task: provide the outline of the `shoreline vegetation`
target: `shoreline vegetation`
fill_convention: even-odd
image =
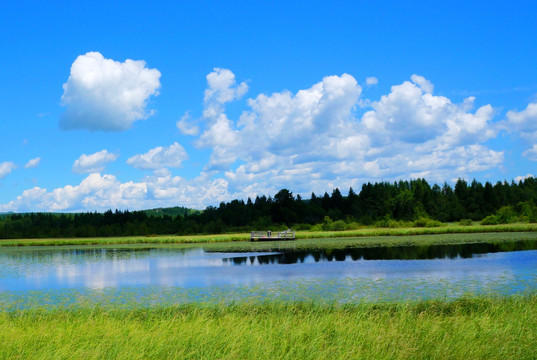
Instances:
[[[264,248],[296,249],[297,247],[305,249],[355,247],[405,246],[433,245],[438,244],[445,245],[467,243],[510,242],[521,240],[537,240],[537,224],[518,223],[499,225],[465,225],[453,224],[440,227],[424,228],[364,228],[355,230],[337,231],[296,231],[296,240],[276,241],[262,241],[250,242],[250,233],[198,235],[166,235],[111,237],[79,238],[35,239],[0,239],[0,248],[12,247],[67,246],[98,246],[119,245],[167,246],[180,245],[191,247],[195,246],[213,249],[220,247],[223,251],[237,249],[241,251],[257,251]]]
[[[80,307],[54,310],[36,309],[0,313],[0,359],[69,359],[73,358],[156,359],[182,358],[255,359],[346,359],[361,358],[394,359],[533,359],[537,335],[537,295],[506,297],[471,297],[448,301],[433,301],[390,303],[326,304],[292,302],[238,303],[223,306],[219,304],[192,304],[144,309],[110,309],[91,307]]]

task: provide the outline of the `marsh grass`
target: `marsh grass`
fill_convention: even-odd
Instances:
[[[446,301],[388,303],[330,304],[277,302],[221,304],[197,304],[124,310],[87,307],[55,310],[39,309],[0,313],[0,358],[5,359],[279,359],[516,359],[535,359],[534,349],[537,344],[537,296],[502,298],[477,297]]]
[[[451,224],[446,226],[425,228],[421,227],[406,228],[363,228],[354,230],[338,231],[296,231],[296,239],[329,239],[352,238],[383,237],[401,237],[419,235],[458,234],[475,234],[529,232],[537,232],[537,224],[518,223],[516,224],[492,225],[488,226],[482,225],[463,226],[456,224]],[[180,236],[176,235],[156,236],[114,237],[88,238],[33,239],[20,239],[0,240],[0,247],[27,246],[53,246],[86,245],[110,245],[143,244],[161,245],[166,244],[207,244],[229,242],[250,242],[250,233],[237,233],[235,234],[197,235]]]

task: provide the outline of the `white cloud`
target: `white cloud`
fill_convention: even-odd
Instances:
[[[454,172],[461,176],[499,166],[503,161],[504,152],[491,150],[481,143],[495,136],[496,132],[491,122],[495,111],[489,104],[472,111],[475,98],[468,98],[461,104],[454,104],[446,97],[433,95],[434,86],[430,81],[419,75],[413,75],[410,80],[392,87],[391,92],[375,102],[369,102],[372,109],[359,118],[354,117],[353,110],[360,101],[361,88],[351,75],[327,76],[320,82],[295,94],[286,91],[269,95],[261,94],[247,101],[250,108],[236,122],[228,118],[223,107],[219,107],[219,113],[212,118],[200,135],[197,145],[213,149],[207,170],[224,172],[231,192],[237,194],[252,194],[253,189],[277,190],[282,187],[291,187],[298,192],[316,187],[344,184],[354,184],[361,179],[374,181],[380,178],[387,180],[421,175],[441,181],[452,178]],[[231,165],[244,162],[233,171]]]
[[[533,143],[537,142],[537,102],[529,103],[525,110],[519,112],[514,110],[508,111],[506,115],[507,121],[503,125],[505,130],[516,133],[521,138],[528,142]],[[527,151],[531,152],[531,149]]]
[[[534,178],[535,176],[532,174],[528,174],[524,176],[519,176],[515,177],[514,181],[517,183],[519,183],[519,182],[530,178]]]
[[[63,187],[50,192],[39,188],[27,190],[13,202],[0,206],[0,211],[34,209],[97,210],[118,207],[134,209],[179,205],[200,208],[237,198],[275,193],[283,187],[307,197],[313,191],[319,194],[337,187],[344,189],[352,186],[357,190],[366,181],[395,181],[399,179],[422,177],[438,183],[455,178],[471,178],[472,174],[502,166],[505,152],[491,149],[484,143],[495,136],[498,128],[492,121],[495,111],[490,104],[474,109],[474,97],[469,97],[458,105],[446,97],[434,95],[432,82],[415,74],[410,80],[391,87],[391,91],[375,101],[361,101],[362,89],[352,75],[328,76],[309,87],[293,93],[287,91],[258,95],[245,101],[247,105],[238,120],[226,114],[225,104],[240,98],[247,90],[245,82],[237,85],[234,74],[226,69],[216,69],[207,78],[208,86],[205,92],[203,116],[191,123],[187,115],[176,124],[182,132],[195,136],[194,145],[211,150],[208,163],[197,178],[189,180],[173,175],[169,168],[180,166],[187,156],[182,146],[176,143],[168,147],[158,147],[128,159],[127,163],[137,168],[154,170],[141,181],[121,183],[111,175],[91,174],[80,185]],[[361,102],[370,108],[361,116],[357,116],[355,110]]]
[[[30,160],[26,163],[24,167],[27,169],[30,168],[34,168],[38,166],[41,160],[41,158],[39,157],[37,157]]]
[[[0,163],[0,179],[4,178],[6,176],[10,173],[15,169],[16,169],[16,165],[12,162],[4,162]]]
[[[176,142],[168,147],[160,146],[150,150],[146,153],[133,156],[127,160],[127,164],[139,169],[152,170],[159,170],[164,168],[179,167],[183,161],[187,159],[188,155],[182,146]]]
[[[272,156],[281,160],[294,156],[292,163],[304,163],[316,159],[325,159],[329,157],[341,158],[343,153],[352,157],[359,157],[368,143],[367,137],[357,134],[357,123],[352,116],[352,110],[360,95],[362,89],[351,75],[345,74],[339,76],[330,76],[308,89],[301,90],[294,94],[286,91],[268,96],[263,94],[247,101],[252,110],[243,114],[237,125],[237,139],[226,144],[239,156],[251,166],[256,166],[265,159]],[[353,139],[347,141],[349,134]]]
[[[537,103],[530,103],[524,110],[519,112],[512,110],[508,111],[506,116],[509,122],[514,125],[518,125],[522,129],[529,127],[533,128],[537,128]]]
[[[378,84],[378,79],[375,77],[367,77],[366,80],[366,85],[368,86],[372,86]]]
[[[204,94],[204,98],[205,108],[203,114],[204,118],[211,119],[218,118],[223,110],[223,105],[231,101],[241,98],[248,90],[247,83],[243,82],[238,85],[236,85],[235,75],[228,69],[214,68],[212,72],[207,75],[207,82],[208,86]]]
[[[195,136],[199,134],[199,127],[196,125],[194,125],[189,122],[190,118],[189,114],[187,112],[180,120],[176,122],[176,126],[183,134],[188,135]]]
[[[464,103],[459,105],[453,104],[448,98],[441,96],[436,96],[431,93],[433,86],[429,81],[420,76],[413,75],[412,79],[417,83],[406,81],[400,85],[392,86],[390,94],[382,96],[380,100],[371,104],[373,110],[366,112],[362,118],[363,129],[379,144],[393,146],[394,142],[425,144],[430,148],[447,148],[458,145],[464,145],[484,141],[493,137],[495,133],[490,125],[494,112],[493,108],[489,105],[482,106],[474,113],[469,112],[473,106],[474,97],[466,98]]]
[[[422,76],[414,74],[411,77],[412,82],[419,86],[425,93],[430,94],[433,92],[434,88],[433,84]]]
[[[99,52],[89,52],[83,55],[78,56],[72,65],[69,78],[63,86],[62,104],[66,109],[60,120],[60,127],[65,130],[78,129],[86,129],[92,131],[122,131],[130,128],[135,121],[147,118],[152,112],[146,110],[149,98],[154,95],[158,95],[160,73],[157,69],[148,69],[144,61],[136,61],[128,59],[123,63],[109,59],[105,59]]]
[[[4,205],[0,205],[0,211],[60,211],[105,210],[110,208],[127,209],[138,209],[140,201],[145,198],[147,191],[147,185],[144,183],[137,183],[129,182],[122,184],[112,175],[102,175],[95,173],[87,176],[80,184],[75,186],[69,185],[49,191],[40,187],[36,187],[26,190],[13,201]]]
[[[535,144],[537,141],[537,102],[531,102],[524,110],[520,111],[511,110],[506,113],[506,120],[501,123],[500,126],[503,130],[513,133],[527,144],[529,143],[532,147],[524,151],[522,155],[533,161],[537,161],[537,145]]]
[[[6,204],[0,205],[0,212],[9,211],[21,212],[28,211],[103,211],[109,209],[126,209],[135,210],[178,205],[194,208],[203,209],[209,204],[217,204],[223,201],[229,201],[233,199],[233,195],[228,191],[228,182],[224,179],[212,179],[203,174],[192,180],[187,180],[170,174],[149,176],[140,182],[129,181],[122,184],[114,175],[99,174],[95,173],[89,175],[78,185],[68,185],[49,191],[43,188],[37,187],[26,190],[14,200]]]
[[[107,163],[115,161],[120,155],[108,152],[106,149],[100,151],[89,155],[83,154],[74,162],[72,169],[75,173],[95,173],[103,171]]]
[[[537,161],[537,144],[534,144],[531,148],[525,151],[524,151],[522,155],[529,158],[529,159],[533,161]]]

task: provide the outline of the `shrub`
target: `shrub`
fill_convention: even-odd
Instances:
[[[347,223],[345,229],[348,230],[357,230],[363,227],[362,225],[354,221]]]
[[[496,216],[494,215],[490,215],[481,220],[480,224],[483,225],[495,225],[499,224],[499,222]]]
[[[504,206],[497,211],[496,216],[500,224],[514,223],[514,222],[518,221],[518,219],[517,215],[512,206]]]
[[[472,224],[472,220],[470,219],[461,219],[458,224],[462,226],[471,226]]]
[[[440,221],[427,218],[423,217],[419,217],[419,218],[415,220],[412,224],[413,227],[438,227],[443,225]]]
[[[334,222],[330,225],[330,230],[333,231],[343,231],[346,229],[346,225],[344,221],[343,220],[339,220]]]
[[[376,227],[389,228],[399,228],[408,227],[412,226],[412,223],[403,221],[398,221],[393,219],[388,215],[386,215],[383,219],[376,222],[375,225]]]
[[[329,216],[325,216],[323,219],[323,223],[322,223],[321,227],[323,231],[330,231],[332,226],[333,221],[332,220]]]

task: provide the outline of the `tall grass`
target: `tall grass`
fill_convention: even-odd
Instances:
[[[537,296],[512,298],[476,298],[462,299],[451,302],[433,301],[417,303],[362,304],[346,305],[321,305],[313,303],[276,303],[217,305],[188,305],[173,307],[126,310],[108,310],[97,308],[79,308],[63,310],[31,310],[0,314],[0,358],[7,359],[287,359],[534,359],[537,340]]]

